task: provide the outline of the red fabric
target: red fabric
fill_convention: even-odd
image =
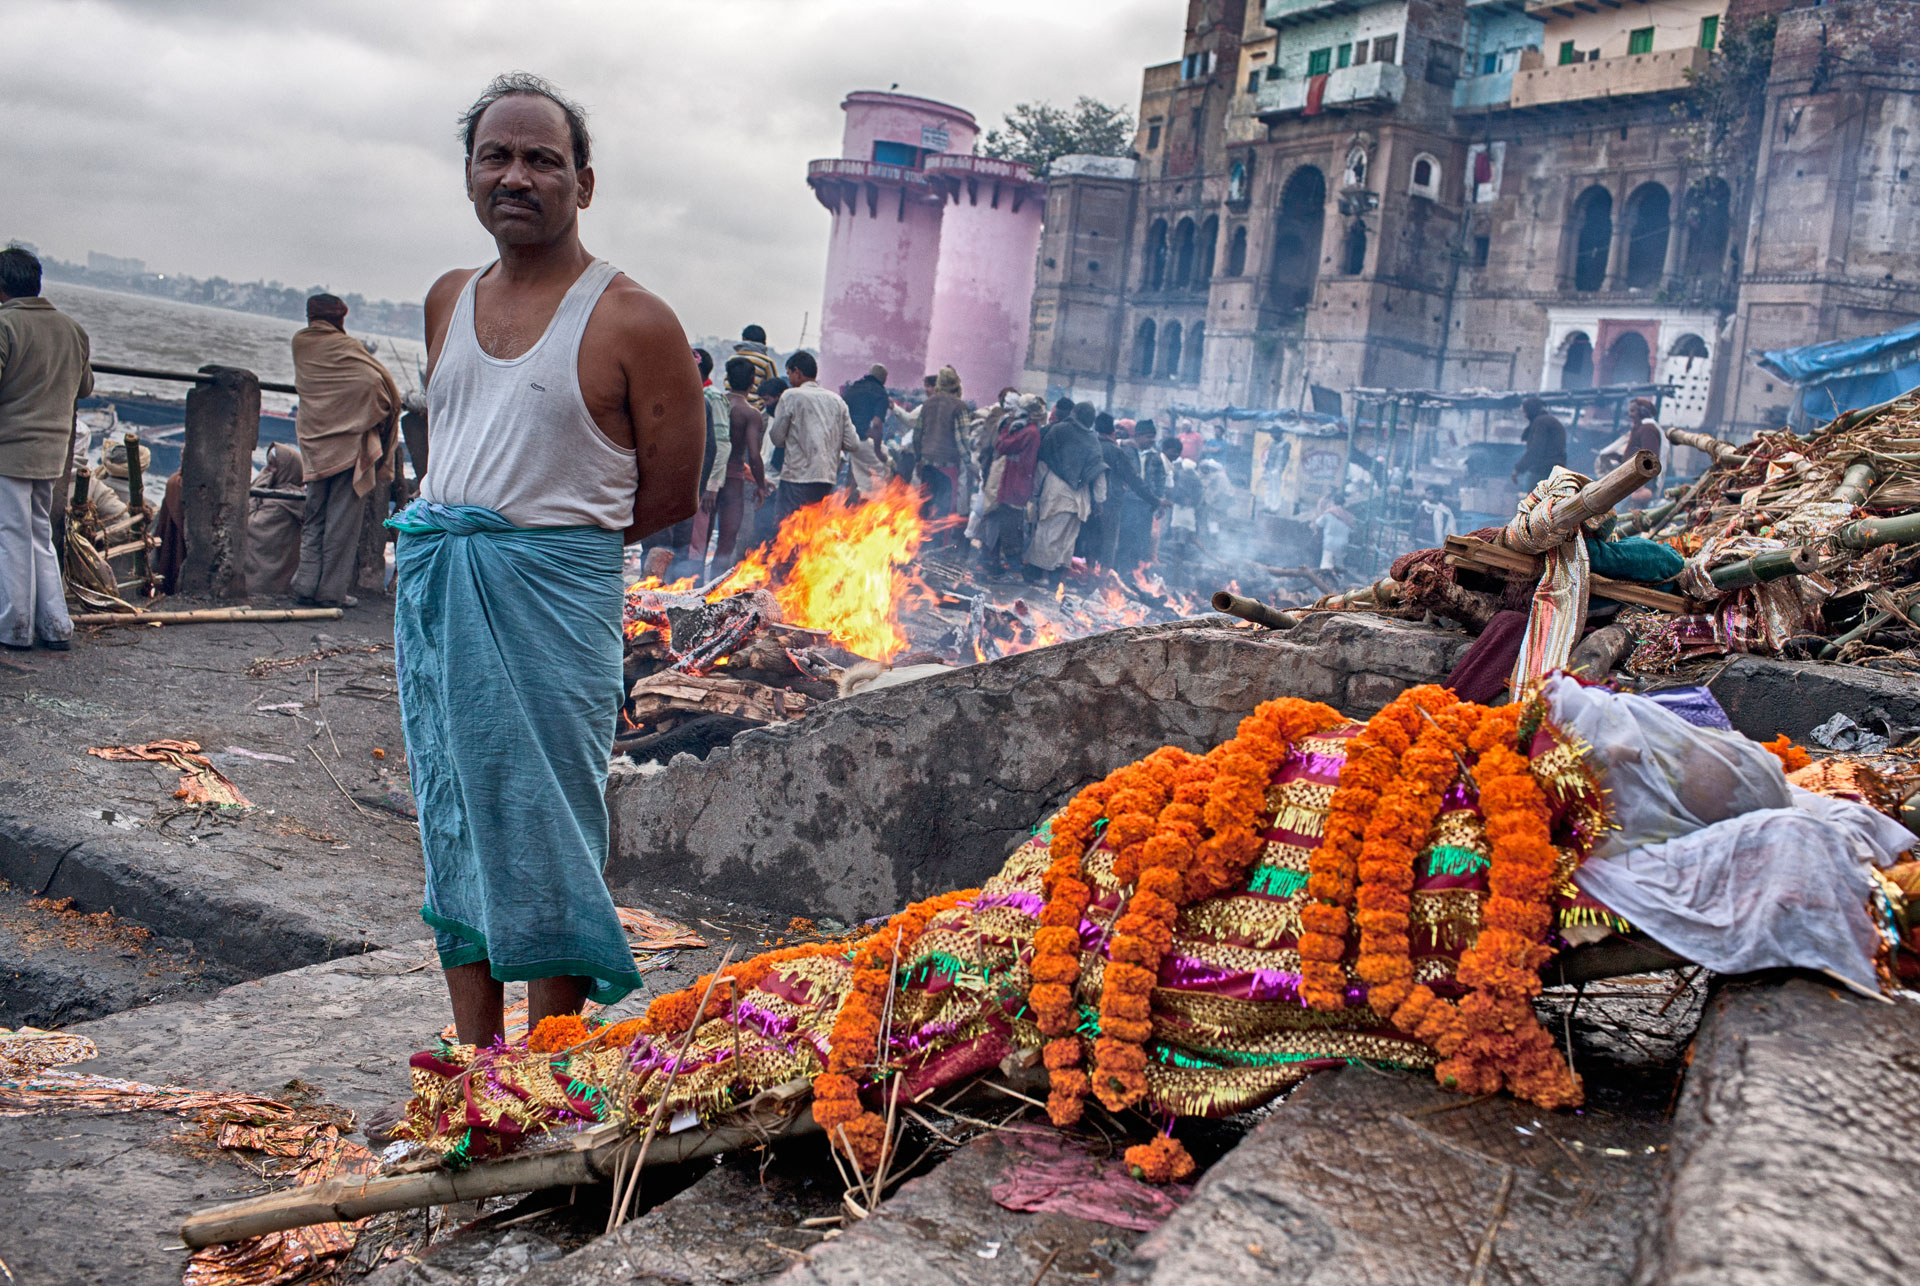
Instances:
[[[1030,423],[1026,423],[1016,430],[1002,433],[996,445],[996,452],[1006,458],[998,498],[999,505],[1023,508],[1031,500],[1041,433],[1039,427]]]
[[[1482,150],[1475,155],[1474,180],[1476,186],[1491,183],[1493,178],[1493,171],[1491,157],[1488,151]]]
[[[1444,686],[1452,690],[1463,700],[1482,704],[1490,702],[1505,689],[1528,626],[1529,614],[1525,611],[1501,611],[1495,615],[1446,679]]]
[[[1309,78],[1304,115],[1311,116],[1320,114],[1325,90],[1329,75],[1324,73]]]
[[[1138,1232],[1148,1232],[1159,1226],[1191,1193],[1190,1185],[1176,1183],[1156,1188],[1133,1178],[1120,1158],[1096,1159],[1081,1143],[1044,1128],[1032,1126],[1000,1131],[998,1137],[1011,1160],[989,1192],[996,1204],[1013,1211],[1058,1213],[1082,1220],[1095,1221]]]

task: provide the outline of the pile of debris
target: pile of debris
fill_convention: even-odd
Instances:
[[[1697,480],[1668,490],[1660,505],[1616,517],[1612,510],[1658,476],[1656,457],[1645,450],[1604,477],[1507,525],[1449,538],[1442,548],[1406,552],[1379,581],[1280,614],[1266,607],[1266,623],[1285,625],[1304,611],[1364,610],[1411,618],[1441,618],[1484,636],[1498,616],[1527,612],[1564,543],[1582,530],[1592,569],[1585,576],[1588,632],[1573,653],[1574,665],[1597,677],[1618,666],[1634,675],[1668,676],[1696,661],[1738,653],[1850,663],[1905,675],[1920,670],[1920,478],[1920,390],[1877,406],[1848,412],[1804,437],[1783,428],[1738,446],[1693,431],[1668,430],[1669,442],[1706,453],[1711,463]]]

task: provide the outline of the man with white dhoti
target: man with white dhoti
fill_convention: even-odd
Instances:
[[[517,73],[497,79],[464,117],[468,195],[500,255],[490,267],[448,272],[426,297],[430,462],[418,500],[397,516],[396,656],[403,719],[426,866],[425,920],[433,927],[461,1043],[488,1044],[502,1035],[503,981],[527,980],[530,1024],[620,998],[641,983],[602,873],[610,840],[605,786],[622,685],[623,546],[695,513],[705,435],[704,397],[684,332],[667,304],[582,247],[576,221],[595,190],[584,115],[539,78]]]
[[[1097,414],[1092,404],[1083,402],[1075,405],[1072,414],[1046,429],[1039,448],[1033,518],[1034,526],[1025,557],[1024,578],[1031,583],[1059,583],[1071,558],[1081,526],[1092,514],[1094,505],[1105,501],[1107,462],[1093,427]]]

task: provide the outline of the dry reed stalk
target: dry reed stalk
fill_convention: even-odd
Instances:
[[[609,1235],[623,1221],[636,1191],[647,1153],[656,1134],[670,1093],[695,1034],[705,1018],[705,1008],[723,972],[731,962],[736,947],[730,945],[718,966],[710,977],[664,1085],[653,1106],[648,1125],[640,1146],[638,1156],[628,1173],[622,1194],[617,1165],[614,1192],[618,1198],[613,1205],[606,1231]],[[629,1097],[623,1093],[622,1102]]]

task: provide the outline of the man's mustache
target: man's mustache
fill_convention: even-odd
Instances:
[[[497,189],[490,195],[489,203],[492,207],[508,203],[524,206],[539,213],[543,207],[538,197],[531,193],[514,192],[503,189]]]

